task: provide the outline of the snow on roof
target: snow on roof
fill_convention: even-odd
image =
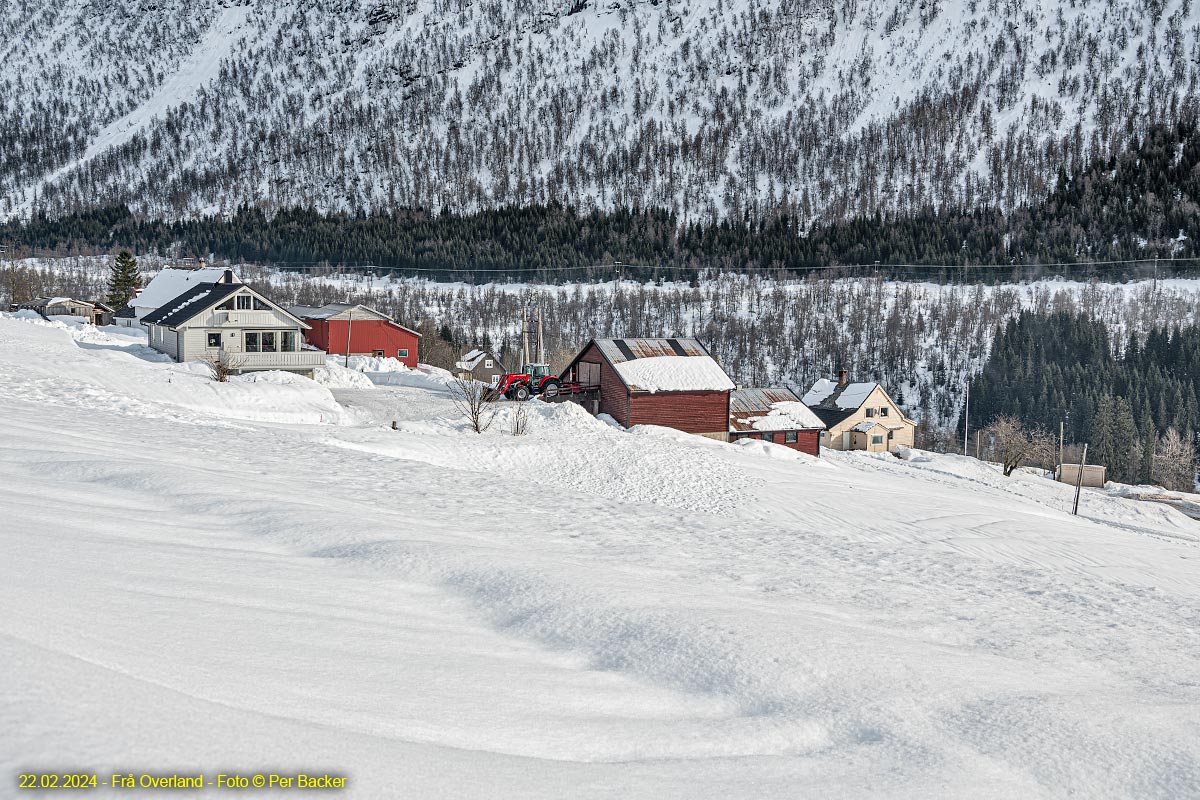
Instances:
[[[782,431],[806,429],[825,429],[825,425],[806,405],[798,401],[773,403],[771,409],[767,416],[762,416],[750,418],[750,423],[755,430],[768,431]]]
[[[485,351],[477,349],[473,349],[465,354],[460,361],[456,362],[456,367],[465,370],[472,370],[489,354]]]
[[[879,384],[874,382],[865,382],[861,383],[849,383],[835,399],[836,405],[841,409],[858,409]]]
[[[186,269],[166,268],[158,272],[145,288],[132,300],[131,305],[143,315],[168,303],[198,285],[221,282],[227,269],[219,267],[206,267],[208,268],[190,270]],[[240,279],[235,275],[234,281],[240,283]]]
[[[868,420],[859,423],[852,427],[852,430],[860,432],[868,432],[879,424],[877,421],[872,420]]]
[[[662,355],[635,359],[614,364],[614,369],[631,390],[644,391],[652,393],[663,391],[726,391],[734,389],[734,384],[711,356],[690,356]]]
[[[837,386],[836,382],[831,380],[822,378],[817,380],[806,394],[802,397],[802,402],[807,405],[817,405],[824,401],[829,395],[833,393]]]
[[[801,400],[808,406],[823,406],[827,408],[835,408],[843,410],[858,409],[879,384],[872,382],[849,383],[839,389],[837,382],[827,379],[818,379]]]

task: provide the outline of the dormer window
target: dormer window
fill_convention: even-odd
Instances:
[[[237,310],[250,310],[252,307],[252,297],[247,294],[241,294],[236,296],[236,306]]]
[[[879,412],[879,417],[885,417],[889,416],[889,409],[886,407],[880,407]]]
[[[867,408],[865,411],[865,415],[867,418],[871,418],[875,417],[875,408]]]

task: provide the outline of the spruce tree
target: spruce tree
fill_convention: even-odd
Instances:
[[[141,288],[142,282],[137,262],[130,250],[123,250],[117,255],[112,268],[109,289],[108,304],[115,309],[119,309],[127,305],[134,296],[137,289]]]

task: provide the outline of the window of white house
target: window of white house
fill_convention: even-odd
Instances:
[[[886,407],[880,407],[879,412],[879,417],[885,417],[889,416],[889,409]]]
[[[889,430],[887,434],[887,438],[889,441],[893,440],[894,436],[894,431]]]
[[[408,349],[397,349],[397,358],[403,359],[408,357]]]
[[[221,348],[221,332],[207,332],[207,348]]]
[[[253,298],[253,306],[254,310],[269,310],[271,309],[270,305],[257,298]]]
[[[236,306],[238,310],[251,310],[253,298],[249,295],[236,295]]]
[[[871,438],[872,445],[883,445],[883,435],[873,435]]]
[[[493,368],[493,360],[489,359],[485,360],[484,364],[485,368],[489,369]]]
[[[875,417],[875,408],[868,408],[864,411],[867,418],[871,418]]]
[[[232,297],[216,306],[216,310],[233,310],[234,308]]]
[[[790,431],[785,433],[785,443],[793,443],[793,444],[798,442],[798,433],[794,431]]]
[[[275,332],[261,332],[261,352],[276,352],[276,336]]]
[[[245,335],[245,348],[246,352],[255,353],[260,352],[260,334],[256,332],[247,332]]]
[[[296,352],[296,333],[293,331],[283,331],[281,334],[281,352]]]

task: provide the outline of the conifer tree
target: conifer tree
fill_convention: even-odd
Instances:
[[[127,305],[134,296],[137,289],[141,288],[142,282],[137,262],[130,250],[123,250],[117,255],[112,268],[109,288],[108,303],[115,309],[119,309]]]

